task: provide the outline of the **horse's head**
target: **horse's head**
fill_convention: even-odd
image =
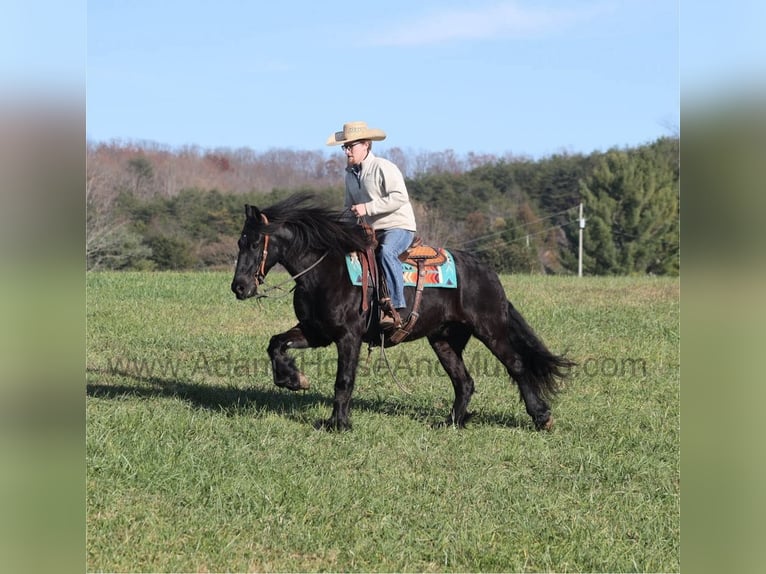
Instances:
[[[259,286],[271,267],[278,263],[282,264],[294,279],[303,275],[331,252],[336,256],[342,257],[345,253],[364,250],[369,242],[358,226],[343,219],[343,214],[315,203],[313,194],[297,193],[261,211],[252,205],[245,205],[245,223],[238,243],[239,251],[234,278],[230,287],[238,299],[246,299],[257,295]]]
[[[245,205],[246,219],[238,243],[239,251],[233,280],[231,285],[231,289],[238,299],[247,299],[257,294],[258,285],[262,283],[267,270],[267,260],[269,245],[269,236],[265,233],[265,229],[268,224],[268,219],[257,207],[250,205]]]

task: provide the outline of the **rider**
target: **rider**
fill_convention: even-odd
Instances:
[[[381,327],[386,330],[398,325],[391,310],[393,305],[399,315],[406,307],[401,263],[398,258],[411,244],[416,230],[415,219],[403,176],[399,168],[389,160],[375,156],[372,152],[372,141],[383,141],[387,136],[382,130],[368,127],[366,123],[357,121],[344,124],[342,131],[330,134],[326,145],[341,145],[347,157],[345,184],[345,207],[359,218],[364,218],[375,231],[379,244],[377,252],[378,264],[382,268],[391,299],[381,299]]]

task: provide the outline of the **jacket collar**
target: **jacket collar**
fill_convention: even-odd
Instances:
[[[349,173],[352,173],[358,176],[363,172],[366,171],[366,166],[368,166],[375,157],[371,149],[365,158],[361,163],[354,166],[346,166],[345,170]]]

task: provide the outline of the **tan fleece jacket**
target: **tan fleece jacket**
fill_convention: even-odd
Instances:
[[[355,204],[364,203],[367,211],[366,219],[373,229],[382,229],[401,228],[416,232],[416,222],[402,173],[396,165],[390,161],[376,156],[370,151],[362,163],[359,172],[348,166],[346,170],[345,183],[346,187],[345,204],[347,208]]]

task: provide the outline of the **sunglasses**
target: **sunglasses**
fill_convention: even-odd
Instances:
[[[347,151],[353,149],[357,144],[361,144],[363,142],[359,141],[354,141],[356,142],[352,142],[345,144],[344,144],[340,147],[344,150],[342,151]]]

